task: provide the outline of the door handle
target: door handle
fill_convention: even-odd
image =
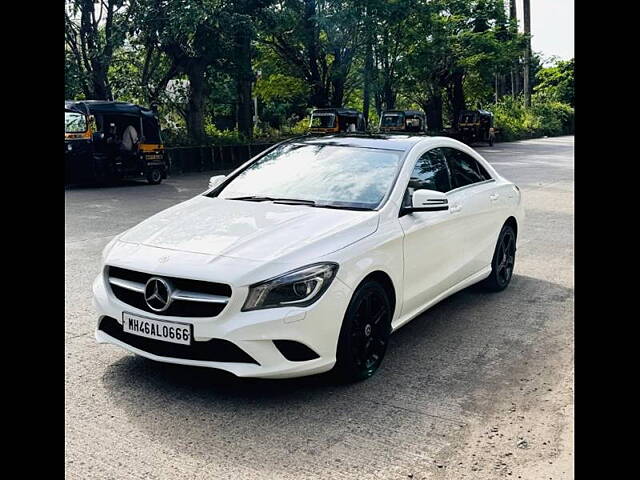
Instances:
[[[460,211],[462,208],[463,207],[459,204],[454,204],[456,205],[451,206],[449,210],[450,210],[451,213],[455,213]]]
[[[491,194],[489,197],[491,201],[495,201],[499,198],[499,194],[495,193],[497,194]]]

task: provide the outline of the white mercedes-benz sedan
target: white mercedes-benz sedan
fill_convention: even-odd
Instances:
[[[517,241],[524,215],[519,187],[500,176],[476,151],[451,138],[397,135],[339,135],[293,139],[280,143],[240,166],[228,176],[212,177],[207,191],[155,215],[114,238],[104,249],[102,270],[93,284],[94,304],[99,313],[95,339],[157,361],[221,369],[242,377],[285,378],[333,371],[345,380],[369,378],[382,363],[390,334],[444,298],[481,280],[490,291],[507,288],[513,273]]]

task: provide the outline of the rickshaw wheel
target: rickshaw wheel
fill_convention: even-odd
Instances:
[[[149,184],[154,185],[160,184],[162,181],[162,171],[158,168],[153,168],[147,175],[147,180]]]

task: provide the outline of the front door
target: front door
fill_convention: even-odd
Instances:
[[[416,212],[399,217],[399,221],[404,233],[404,284],[403,315],[416,311],[456,284],[463,278],[465,225],[461,217],[462,208],[460,192],[448,193],[449,211]],[[448,165],[440,148],[434,148],[424,153],[417,161],[410,179],[405,200],[415,189],[426,189],[444,192],[451,192],[452,188]]]

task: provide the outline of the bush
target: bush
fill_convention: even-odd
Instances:
[[[526,108],[522,98],[504,97],[493,109],[495,126],[499,131],[501,141],[507,141],[544,136],[555,136],[573,133],[574,109],[570,106],[560,102],[550,100],[533,95],[531,107]]]

